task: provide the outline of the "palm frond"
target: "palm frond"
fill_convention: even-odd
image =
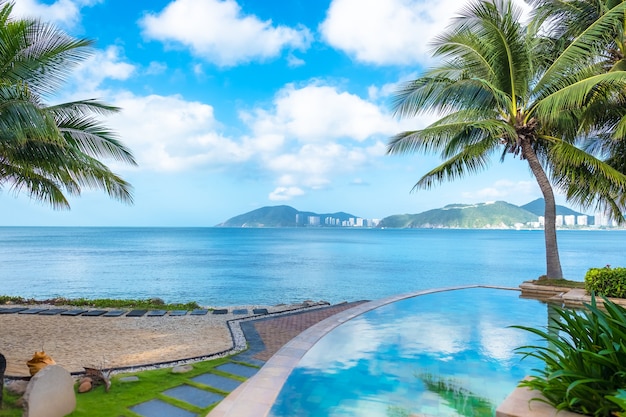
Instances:
[[[453,180],[464,176],[470,173],[476,173],[488,168],[493,151],[499,142],[496,138],[486,137],[483,141],[466,146],[462,151],[427,173],[414,185],[413,190],[422,189],[428,189],[445,181]]]

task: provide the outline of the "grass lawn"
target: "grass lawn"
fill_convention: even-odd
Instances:
[[[185,384],[190,385],[226,396],[229,393],[211,389],[203,385],[195,383],[190,378],[209,372],[243,381],[245,378],[229,375],[214,369],[215,367],[230,361],[228,357],[192,364],[194,370],[181,374],[175,374],[168,368],[132,373],[118,374],[112,377],[112,382],[110,392],[106,393],[103,386],[98,386],[89,392],[76,395],[77,403],[75,411],[68,416],[73,417],[140,417],[131,411],[129,407],[157,398],[204,417],[215,405],[201,409],[165,396],[160,393],[171,388]],[[5,390],[3,406],[0,410],[0,417],[20,417],[23,410],[15,406],[18,397],[10,395]],[[139,382],[119,382],[120,377],[135,375],[139,377]]]
[[[553,279],[541,278],[539,279],[530,281],[531,283],[536,285],[551,286],[569,288],[578,288],[585,289],[585,281],[573,281],[565,279]]]

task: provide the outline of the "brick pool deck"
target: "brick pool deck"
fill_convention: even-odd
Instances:
[[[298,312],[282,316],[257,319],[250,322],[256,331],[260,340],[253,342],[250,340],[253,336],[243,328],[250,345],[257,344],[250,347],[256,351],[252,356],[255,359],[266,362],[285,345],[291,340],[305,330],[327,318],[363,303],[366,301],[358,301],[356,302],[344,303],[323,308],[320,308],[309,311]]]

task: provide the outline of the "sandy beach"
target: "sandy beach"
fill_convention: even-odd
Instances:
[[[0,351],[7,359],[6,376],[30,376],[26,363],[36,351],[43,350],[59,364],[71,372],[82,372],[84,367],[113,368],[136,366],[187,359],[219,353],[235,347],[226,321],[238,318],[231,313],[233,309],[246,307],[229,307],[229,314],[218,315],[210,313],[204,316],[122,317],[45,316],[10,314],[0,315]],[[292,306],[267,307],[270,313],[292,310]]]

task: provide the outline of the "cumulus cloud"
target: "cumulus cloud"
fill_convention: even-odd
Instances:
[[[95,91],[106,79],[121,80],[128,80],[136,71],[136,67],[124,61],[123,49],[117,46],[112,45],[103,50],[98,50],[81,64],[73,74],[73,79],[82,91]]]
[[[512,197],[519,199],[529,198],[536,195],[538,190],[538,187],[535,181],[519,181],[515,182],[508,180],[498,180],[492,184],[492,186],[483,188],[475,191],[462,192],[463,198],[479,201],[506,200]]]
[[[357,60],[366,63],[378,65],[408,65],[427,62],[430,58],[430,43],[435,35],[439,34],[451,23],[451,19],[464,4],[456,0],[442,0],[435,2],[424,0],[333,0],[324,19],[319,28],[324,40],[333,47],[343,51]],[[516,2],[527,8],[524,2],[520,0]]]
[[[46,4],[36,0],[19,0],[14,3],[13,13],[15,17],[38,18],[45,18],[45,21],[53,23],[66,28],[72,28],[80,24],[81,19],[80,12],[81,7],[91,6],[102,2],[104,0],[58,0],[49,4]]]
[[[291,200],[293,197],[303,195],[304,191],[298,187],[278,187],[270,193],[268,197],[270,201],[284,201]]]
[[[358,96],[341,90],[334,86],[314,82],[300,87],[290,84],[277,93],[271,105],[265,108],[260,107],[241,113],[241,118],[252,131],[247,143],[259,154],[264,168],[275,174],[277,185],[284,188],[295,187],[300,190],[324,188],[330,186],[333,176],[357,171],[385,153],[385,146],[381,141],[399,130],[401,125],[382,108]],[[285,193],[279,193],[281,198],[286,197]]]
[[[123,141],[136,155],[140,169],[146,169],[162,171],[180,171],[204,165],[221,166],[246,160],[251,156],[247,147],[219,134],[219,124],[215,119],[212,106],[197,102],[189,102],[178,96],[162,96],[154,95],[139,97],[126,93],[116,98],[114,103],[124,109],[121,113],[109,118],[110,125],[118,131]]]
[[[299,142],[306,143],[324,142],[341,138],[347,138],[357,141],[363,141],[376,134],[388,135],[396,132],[398,127],[397,123],[390,115],[385,113],[380,107],[351,93],[340,91],[337,87],[326,85],[320,85],[315,83],[298,88],[291,83],[277,93],[271,110],[257,109],[250,114],[242,114],[243,119],[252,121],[252,128],[256,135],[265,134],[269,131],[293,138]]]
[[[312,41],[312,35],[306,27],[292,28],[280,25],[273,25],[271,20],[263,21],[254,16],[245,14],[235,0],[175,0],[159,13],[146,15],[140,22],[145,37],[174,45],[181,45],[190,49],[194,55],[220,66],[231,66],[252,61],[278,57],[283,50],[306,49]]]

